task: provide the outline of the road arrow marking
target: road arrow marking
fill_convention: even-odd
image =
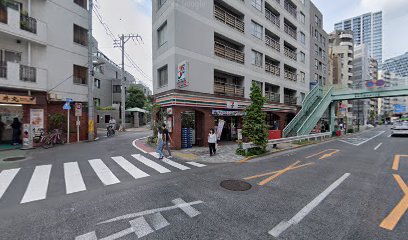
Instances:
[[[311,155],[306,157],[306,159],[313,158],[311,157],[317,156],[321,154],[325,153],[329,151],[337,151],[337,152],[340,150],[336,149],[328,149],[324,150],[315,154]]]
[[[326,154],[325,154],[318,159],[321,160],[322,160],[332,156],[341,150],[336,150],[330,153]]]

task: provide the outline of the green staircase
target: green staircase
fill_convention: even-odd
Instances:
[[[328,88],[325,92],[321,86],[316,86],[307,95],[302,103],[302,108],[289,124],[284,128],[283,133],[283,137],[290,137],[310,134],[310,133],[316,125],[319,120],[323,115],[326,110],[329,106],[332,101],[333,88]]]

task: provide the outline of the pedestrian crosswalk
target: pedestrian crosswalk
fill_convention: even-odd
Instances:
[[[123,169],[123,173],[128,175],[135,180],[148,177],[154,174],[160,174],[189,170],[196,168],[206,167],[206,165],[200,163],[192,162],[179,163],[165,158],[159,161],[156,157],[156,153],[148,153],[156,159],[153,160],[140,154],[134,154],[125,158],[124,156],[116,156],[104,159],[93,159],[79,163],[80,162],[66,162],[62,164],[63,170],[63,177],[65,184],[65,193],[68,195],[88,190],[87,181],[90,181],[89,178],[96,178],[101,186],[106,186],[120,183],[121,181],[118,177],[124,176],[113,172]],[[28,181],[23,183],[25,187],[25,191],[20,200],[15,199],[22,204],[46,199],[50,184],[54,180],[50,177],[61,179],[57,174],[51,174],[54,168],[56,168],[55,172],[59,173],[57,164],[35,166]],[[17,168],[0,171],[0,202],[4,198],[8,191],[12,191],[13,187],[21,186],[21,183],[17,184],[19,177],[23,175],[20,168]],[[84,175],[84,170],[80,168],[90,169],[91,173]],[[23,176],[23,181],[27,181]],[[89,167],[85,166],[87,163]]]

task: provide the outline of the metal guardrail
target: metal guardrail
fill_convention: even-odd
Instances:
[[[316,139],[319,138],[323,139],[327,137],[332,135],[332,133],[331,132],[327,132],[325,133],[311,134],[307,135],[299,136],[284,138],[270,140],[268,141],[268,145],[272,145],[281,143],[285,143],[297,141],[302,140]],[[251,142],[249,143],[242,143],[242,148],[246,151],[251,148],[255,147],[257,146],[252,143]]]

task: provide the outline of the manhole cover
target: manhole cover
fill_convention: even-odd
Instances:
[[[25,157],[11,157],[3,159],[3,161],[7,161],[5,162],[12,161],[17,161],[25,159]]]
[[[251,189],[252,185],[248,183],[240,180],[225,180],[220,183],[220,186],[228,190],[237,191],[245,191]]]

